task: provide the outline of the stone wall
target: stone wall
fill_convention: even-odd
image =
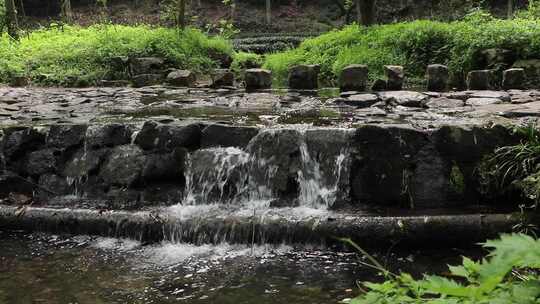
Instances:
[[[151,205],[169,205],[182,202],[185,192],[187,159],[197,151],[214,147],[235,147],[263,159],[272,161],[264,163],[275,167],[275,181],[269,181],[273,194],[286,205],[298,204],[298,168],[304,160],[305,148],[322,173],[321,181],[333,176],[336,163],[328,160],[328,155],[337,155],[346,147],[346,160],[337,185],[339,196],[333,207],[338,208],[351,205],[357,207],[381,206],[426,208],[467,206],[485,202],[479,192],[475,170],[480,161],[497,147],[514,143],[518,140],[507,128],[497,126],[489,128],[457,126],[447,126],[427,131],[419,130],[403,125],[364,125],[354,129],[318,128],[302,131],[292,129],[262,130],[252,127],[237,127],[215,124],[164,124],[148,121],[143,126],[113,123],[100,125],[56,125],[49,127],[5,127],[0,134],[1,145],[0,162],[0,197],[13,204],[21,203],[21,197],[33,197],[34,204],[83,204],[95,208],[138,208]],[[205,170],[219,170],[209,161]],[[305,146],[298,140],[300,134],[304,138]]]

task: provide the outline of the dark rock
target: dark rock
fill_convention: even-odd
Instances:
[[[300,143],[302,142],[302,136],[300,132],[296,130],[286,129],[273,130],[263,131],[253,138],[247,148],[248,152],[257,159],[265,161],[254,163],[251,177],[256,184],[269,185],[269,190],[276,196],[280,198],[288,197],[297,199],[298,195],[297,174],[300,169],[301,161]],[[273,166],[276,168],[273,176],[267,176],[268,167]]]
[[[387,88],[387,83],[385,80],[381,79],[376,79],[373,83],[371,89],[371,90],[376,92],[381,91],[385,91]]]
[[[272,85],[272,75],[271,71],[262,69],[249,69],[245,71],[245,86],[246,90],[251,90],[270,89]]]
[[[402,89],[405,76],[403,67],[402,66],[398,66],[386,65],[388,66],[384,66],[384,72],[387,79],[386,84],[386,89],[389,90],[393,90],[398,91]]]
[[[130,63],[132,75],[151,74],[160,74],[165,68],[165,64],[163,58],[149,57],[145,57],[141,58],[133,58]]]
[[[355,65],[350,65],[344,68],[341,72],[339,82],[341,91],[365,91],[368,79],[368,73],[369,71],[367,65],[353,64]]]
[[[431,98],[425,105],[429,108],[449,108],[462,107],[465,105],[463,101],[464,100],[456,99],[452,99],[444,97],[441,97],[437,98]]]
[[[318,88],[318,76],[320,69],[320,65],[298,65],[293,67],[289,70],[289,74],[288,83],[290,89],[303,90],[313,90]]]
[[[481,66],[485,69],[501,71],[510,67],[516,58],[515,53],[511,50],[496,48],[492,48],[490,49],[486,49],[481,51]]]
[[[212,81],[212,86],[216,88],[223,87],[234,87],[235,77],[234,73],[227,69],[217,69],[219,70],[214,70],[212,77],[213,83]]]
[[[10,194],[15,193],[26,194],[30,196],[34,193],[34,184],[18,175],[7,171],[0,174],[0,198],[7,198]]]
[[[137,135],[134,142],[145,150],[150,150],[171,151],[176,148],[183,147],[192,150],[199,148],[201,139],[201,127],[197,124],[193,124],[185,126],[178,126],[164,125],[151,121],[147,121]]]
[[[143,152],[139,147],[132,145],[126,145],[113,148],[107,159],[100,170],[100,176],[107,185],[130,186],[134,184],[140,177],[146,161],[146,157]]]
[[[156,85],[161,83],[163,79],[163,75],[161,74],[141,74],[133,77],[132,78],[132,82],[134,87],[138,88],[148,86]]]
[[[491,85],[492,79],[492,72],[489,70],[477,70],[475,71],[470,71],[467,76],[467,88],[470,90],[488,90],[493,86]]]
[[[58,196],[71,194],[72,190],[66,179],[66,178],[53,174],[44,174],[39,177],[38,183],[40,187],[39,191],[41,195],[40,196],[48,197],[53,196]]]
[[[142,173],[142,177],[145,182],[167,181],[168,182],[183,181],[185,162],[188,151],[183,148],[179,148],[169,153],[150,154],[146,156],[146,161]]]
[[[386,92],[378,93],[381,100],[387,104],[395,106],[398,105],[408,107],[424,107],[429,99],[427,95],[420,93],[412,91],[390,91]]]
[[[39,132],[35,129],[30,127],[24,128],[11,128],[4,131],[3,144],[3,148],[4,154],[6,158],[6,162],[9,162],[9,159],[22,157],[26,153],[37,150],[41,146],[45,143],[45,135]]]
[[[540,59],[529,59],[525,60],[519,60],[515,62],[512,66],[514,68],[523,68],[527,77],[528,78],[532,79],[536,79],[540,78]]]
[[[507,90],[510,89],[520,89],[524,88],[525,82],[525,70],[522,68],[512,68],[514,69],[509,69],[504,71],[503,74],[503,80],[502,84],[503,88]]]
[[[86,132],[86,142],[87,148],[92,149],[100,148],[105,147],[110,147],[128,144],[131,142],[132,130],[128,125],[117,123],[110,123],[112,124],[100,125],[95,125],[89,126]]]
[[[86,125],[53,125],[48,132],[46,142],[48,146],[66,149],[83,144],[88,126]]]
[[[246,127],[232,126],[217,124],[213,124],[206,127],[202,130],[201,145],[202,148],[215,147],[237,147],[242,148],[246,147],[253,137],[257,136],[259,129],[255,127]]]
[[[439,152],[445,156],[451,158],[459,163],[465,163],[474,164],[482,159],[486,155],[491,153],[498,147],[513,145],[519,142],[519,137],[513,135],[511,129],[496,124],[494,127],[488,128],[476,127],[446,126],[442,127],[433,134],[433,138]]]
[[[97,174],[99,168],[105,159],[109,152],[109,149],[92,150],[88,150],[81,148],[65,163],[63,173],[64,176],[74,178],[82,177],[86,177],[92,174]]]
[[[351,171],[351,188],[353,200],[364,204],[389,205],[397,205],[410,206],[412,202],[410,197],[409,188],[415,165],[414,158],[421,149],[429,143],[427,134],[407,127],[393,126],[374,126],[366,125],[357,129],[354,139],[354,147],[356,152],[353,156],[353,161]]]
[[[192,87],[194,86],[196,81],[196,77],[194,73],[188,70],[177,70],[170,72],[167,76],[167,83],[174,86],[185,87]]]
[[[26,165],[26,170],[27,174],[34,176],[41,175],[45,173],[51,173],[55,172],[58,164],[58,160],[61,154],[61,151],[54,149],[45,149],[36,151],[30,153]]]
[[[24,76],[12,76],[10,80],[10,86],[15,87],[24,87],[29,85],[29,81],[28,77]]]
[[[427,90],[437,92],[446,91],[447,87],[449,76],[448,66],[437,64],[431,64],[433,65],[428,65],[426,74],[427,78]]]

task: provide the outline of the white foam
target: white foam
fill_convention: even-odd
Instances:
[[[141,246],[141,243],[137,241],[128,239],[122,239],[112,238],[100,237],[95,240],[91,245],[91,247],[107,250],[126,251],[133,250]]]

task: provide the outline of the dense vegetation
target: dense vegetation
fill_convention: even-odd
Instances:
[[[513,51],[517,58],[540,58],[540,20],[534,15],[521,13],[516,19],[507,20],[497,19],[482,11],[477,11],[472,13],[463,20],[449,23],[425,20],[368,27],[352,25],[303,42],[299,48],[267,56],[265,67],[271,69],[280,81],[284,80],[290,66],[301,63],[321,64],[322,79],[332,83],[342,68],[348,64],[359,63],[369,65],[372,79],[382,74],[382,66],[388,64],[404,65],[410,77],[422,77],[428,64],[439,63],[448,64],[455,79],[461,79],[467,71],[479,67],[480,63],[479,51],[492,48],[501,48]]]
[[[8,82],[12,76],[27,76],[37,83],[51,85],[70,85],[73,79],[90,84],[97,80],[107,78],[111,72],[111,60],[118,56],[137,57],[154,56],[163,57],[172,65],[197,71],[203,71],[217,66],[216,57],[232,54],[232,45],[226,40],[218,37],[210,38],[198,30],[192,29],[179,30],[164,28],[153,28],[145,26],[97,25],[86,28],[71,26],[52,26],[51,28],[34,31],[20,38],[20,41],[15,41],[4,35],[0,37],[0,82]]]
[[[349,303],[356,304],[430,303],[437,304],[504,304],[508,303],[525,304],[531,304],[540,303],[540,240],[523,234],[515,234],[513,235],[502,235],[499,240],[487,241],[483,246],[491,251],[486,259],[476,262],[466,257],[463,258],[462,266],[449,266],[450,273],[445,276],[426,276],[420,280],[416,280],[408,273],[394,274],[383,269],[377,261],[373,261],[373,267],[381,271],[388,279],[382,283],[364,282],[363,286],[367,289],[364,294]]]

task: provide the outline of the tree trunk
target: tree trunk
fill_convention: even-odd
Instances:
[[[357,18],[357,20],[358,24],[362,25],[367,26],[373,25],[375,22],[375,4],[376,0],[356,0]]]
[[[15,0],[5,0],[6,20],[6,24],[9,37],[10,36],[14,39],[18,39],[18,23],[16,7],[14,1]]]
[[[507,17],[508,19],[512,19],[513,17],[514,12],[513,3],[515,1],[511,0],[507,0]]]
[[[180,29],[184,29],[186,25],[185,13],[186,9],[186,0],[177,0],[177,25]]]
[[[270,25],[272,21],[271,6],[271,0],[266,0],[266,22],[269,26]]]
[[[236,15],[236,0],[231,0],[230,5],[230,22],[234,24],[235,19]]]
[[[68,22],[68,23],[72,21],[72,17],[71,0],[62,0],[61,7],[61,15],[64,22]]]

